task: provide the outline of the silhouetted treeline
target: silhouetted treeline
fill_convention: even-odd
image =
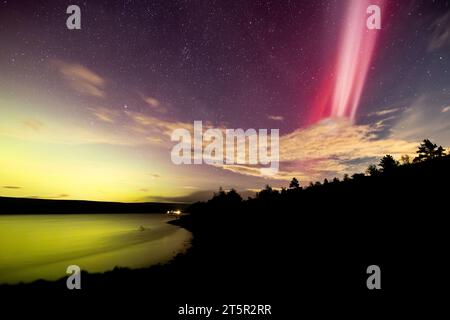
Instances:
[[[310,209],[344,210],[355,205],[387,206],[390,201],[394,201],[408,208],[411,197],[420,197],[426,194],[432,194],[432,197],[436,197],[443,191],[442,187],[447,187],[450,180],[450,155],[445,155],[445,150],[427,139],[418,146],[417,155],[411,162],[409,155],[402,156],[401,163],[388,154],[380,160],[378,166],[374,164],[369,166],[366,173],[356,173],[349,177],[346,173],[342,180],[335,178],[330,181],[326,179],[322,182],[310,183],[309,187],[303,188],[298,180],[294,177],[287,188],[276,190],[267,185],[264,189],[257,193],[256,197],[245,200],[233,189],[227,192],[221,189],[208,202],[198,202],[187,208],[194,216],[221,215],[222,213],[231,216],[238,212],[245,213],[256,212],[260,215],[264,213],[290,215],[295,211],[297,215],[308,215],[314,213],[306,211]],[[427,206],[431,204],[424,201],[417,203],[417,206]]]

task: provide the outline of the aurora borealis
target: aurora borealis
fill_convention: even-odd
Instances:
[[[0,1],[0,166],[0,196],[121,201],[186,201],[204,199],[220,186],[251,193],[267,184],[277,187],[285,186],[294,175],[303,183],[363,171],[369,165],[388,152],[397,158],[404,154],[413,154],[420,139],[428,138],[445,147],[450,146],[450,5],[448,1],[355,1],[116,1],[87,1],[70,3],[63,1],[5,1]],[[222,166],[176,166],[170,160],[170,133],[177,128],[192,129],[193,122],[199,120],[213,127],[228,128],[280,129],[280,170],[276,176],[269,178],[261,176],[259,168],[244,165]],[[381,30],[366,30],[366,9],[370,3],[381,6],[382,26]],[[67,30],[66,25],[66,8],[71,3],[81,7],[81,30]]]
[[[342,33],[338,47],[338,51],[336,77],[333,89],[333,96],[331,106],[331,117],[347,117],[354,121],[359,104],[362,92],[375,48],[377,36],[381,32],[378,30],[371,30],[359,27],[366,22],[364,11],[373,3],[369,1],[353,1],[348,6]],[[382,12],[384,10],[383,1],[379,1],[378,5]]]

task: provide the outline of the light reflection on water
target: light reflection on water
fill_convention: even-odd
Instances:
[[[161,214],[62,214],[60,215],[0,215],[0,283],[7,283],[28,282],[39,279],[56,280],[66,275],[66,267],[72,264],[78,265],[83,270],[91,272],[101,272],[110,270],[117,266],[135,268],[144,267],[168,261],[178,253],[184,251],[188,246],[192,235],[187,230],[165,223],[171,219]]]

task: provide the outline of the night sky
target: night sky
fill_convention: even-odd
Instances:
[[[305,185],[312,181],[361,172],[386,153],[398,158],[405,154],[413,155],[420,140],[428,138],[445,147],[450,145],[450,1],[341,0],[337,1],[213,1],[12,1],[0,0],[0,196],[125,201],[187,201],[207,198],[220,186],[226,189],[233,187],[244,194],[250,194],[267,184],[277,187],[286,186],[294,175]],[[175,166],[170,159],[170,133],[176,128],[190,128],[195,120],[201,120],[214,128],[280,128],[280,172],[271,178],[261,176],[258,169],[248,166]],[[381,7],[381,30],[367,30],[365,7],[374,3]],[[66,7],[76,3],[81,9],[81,30],[68,30]]]

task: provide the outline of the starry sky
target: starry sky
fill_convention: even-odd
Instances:
[[[363,171],[386,153],[398,158],[405,154],[413,155],[420,139],[429,138],[446,148],[450,145],[450,1],[363,0],[259,1],[234,0],[92,1],[24,1],[0,0],[0,195],[5,196],[138,202],[143,201],[189,201],[206,199],[221,185],[224,189],[235,188],[243,194],[250,195],[267,184],[277,187],[286,186],[294,175],[305,185],[312,181]],[[280,129],[280,171],[272,177],[261,176],[259,169],[251,166],[174,165],[170,159],[170,133],[177,128],[191,129],[194,120],[200,120],[212,127],[225,128]],[[370,3],[381,7],[381,30],[368,30],[365,25],[367,16],[365,9]],[[81,10],[81,30],[70,30],[66,28],[67,6],[77,4]]]

